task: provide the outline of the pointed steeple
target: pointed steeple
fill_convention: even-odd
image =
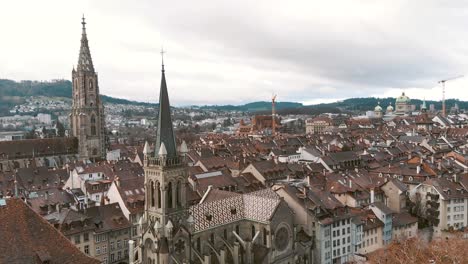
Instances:
[[[91,56],[86,32],[86,28],[85,26],[86,24],[84,15],[83,14],[82,21],[82,34],[80,50],[77,69],[79,71],[89,71],[94,72],[94,69]]]
[[[150,152],[150,147],[147,141],[146,140],[144,145],[143,152],[144,155],[148,155]]]
[[[158,122],[157,135],[155,149],[155,156],[157,156],[160,150],[161,145],[163,142],[167,153],[168,158],[177,157],[175,136],[173,131],[173,127],[172,123],[169,99],[168,94],[166,80],[165,76],[164,61],[162,61],[162,76],[160,89]],[[165,51],[161,51],[162,56]]]

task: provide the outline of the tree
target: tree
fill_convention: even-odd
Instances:
[[[419,239],[411,239],[400,242],[394,242],[384,249],[379,250],[369,255],[369,263],[394,263],[401,264],[412,263],[416,264],[421,263],[452,263],[457,264],[465,263],[468,258],[468,240],[463,239],[461,236],[449,237],[443,239],[441,238],[434,240],[428,243]]]
[[[57,136],[62,137],[66,136],[65,135],[65,129],[62,123],[57,120],[56,126],[57,132]]]

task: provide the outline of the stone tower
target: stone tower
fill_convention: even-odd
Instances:
[[[80,158],[91,159],[93,160],[105,158],[106,153],[105,144],[105,126],[104,109],[99,94],[98,76],[94,69],[89,47],[85,26],[86,24],[84,16],[82,22],[82,31],[81,44],[78,62],[77,69],[73,68],[72,73],[72,108],[70,116],[71,131],[71,135],[78,138],[79,144],[79,154]]]
[[[156,241],[159,241],[160,245],[166,244],[171,248],[172,232],[184,224],[187,218],[187,199],[186,195],[187,177],[187,168],[185,160],[185,155],[187,148],[184,141],[181,146],[180,153],[177,151],[175,138],[172,123],[169,100],[165,76],[164,63],[162,66],[162,76],[160,90],[158,125],[154,153],[146,155],[144,160],[145,182],[145,219],[147,226],[152,227],[154,231]],[[146,258],[151,254],[144,254]]]

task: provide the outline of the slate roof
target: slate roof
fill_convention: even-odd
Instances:
[[[468,198],[468,191],[459,183],[450,181],[444,178],[437,178],[433,179],[425,180],[424,184],[430,185],[434,187],[441,195],[443,199],[449,199]]]
[[[393,215],[392,224],[392,226],[402,226],[415,223],[418,222],[418,218],[415,217],[411,215],[407,212],[401,212],[403,213],[398,213]]]
[[[162,65],[162,75],[160,88],[159,105],[158,122],[156,139],[155,150],[155,156],[157,156],[161,145],[163,142],[167,151],[167,157],[172,158],[177,156],[175,135],[173,129],[169,99],[165,75],[164,65]]]
[[[100,261],[90,258],[83,253],[58,231],[44,219],[37,214],[20,199],[10,199],[6,201],[6,205],[0,207],[0,253],[0,263],[17,264],[28,264],[43,263],[46,261],[51,264],[98,264]]]
[[[132,227],[130,223],[124,216],[120,207],[118,203],[114,203],[110,204],[100,206],[91,207],[87,209],[86,216],[92,217],[95,224],[99,226],[96,230],[96,232],[104,232],[126,228]]]

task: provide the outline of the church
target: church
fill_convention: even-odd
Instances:
[[[78,152],[80,159],[88,159],[97,160],[105,158],[106,153],[105,140],[105,127],[104,108],[99,95],[98,77],[93,65],[86,32],[86,23],[83,16],[82,23],[82,31],[81,44],[78,62],[77,69],[73,68],[72,73],[72,109],[70,115],[71,136],[78,138]]]
[[[311,263],[311,246],[302,244],[297,236],[304,233],[294,227],[293,213],[284,200],[279,197],[273,190],[269,189],[243,194],[208,188],[198,205],[188,206],[188,197],[189,185],[188,181],[187,147],[184,141],[178,148],[173,128],[165,72],[163,62],[160,90],[158,124],[154,152],[146,154],[144,158],[145,184],[145,214],[139,221],[140,237],[135,241],[130,241],[130,263],[154,264],[185,263],[199,263],[203,264],[216,263],[247,263]]]
[[[69,115],[71,132],[69,137],[60,137],[40,139],[31,139],[8,141],[0,141],[0,172],[9,172],[21,168],[26,168],[32,166],[45,166],[51,168],[58,168],[70,162],[75,162],[79,160],[89,160],[93,161],[105,159],[106,155],[106,141],[104,108],[99,93],[98,76],[94,68],[87,37],[84,16],[82,22],[82,29],[81,42],[77,67],[72,69],[72,108]]]

